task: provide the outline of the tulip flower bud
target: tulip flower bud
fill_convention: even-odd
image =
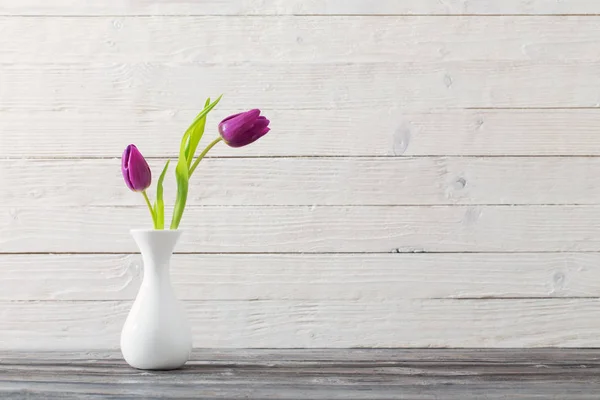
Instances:
[[[133,191],[141,192],[146,190],[151,184],[151,171],[148,164],[135,145],[131,144],[125,149],[122,158],[122,172],[126,185]]]
[[[266,117],[260,115],[260,110],[254,109],[246,112],[233,115],[226,118],[219,124],[218,129],[221,136],[227,145],[234,147],[241,147],[252,143],[267,133],[270,129],[268,126],[270,122]]]

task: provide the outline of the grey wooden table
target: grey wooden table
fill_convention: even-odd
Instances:
[[[600,350],[577,349],[571,350],[542,349],[538,350],[443,350],[354,349],[350,350],[195,350],[192,361],[183,369],[175,371],[140,371],[128,367],[117,352],[26,353],[0,352],[0,399],[449,399],[465,400],[472,399],[600,399]]]

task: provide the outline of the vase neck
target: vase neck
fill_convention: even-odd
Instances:
[[[132,230],[131,233],[139,248],[143,258],[145,275],[154,274],[159,274],[168,273],[170,259],[181,234],[181,231],[175,230]]]

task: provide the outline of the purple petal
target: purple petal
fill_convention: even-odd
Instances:
[[[238,116],[244,113],[236,113],[238,114],[234,114],[227,117],[220,122],[222,123]]]
[[[146,161],[135,145],[129,145],[124,153],[122,161],[122,171],[126,184],[131,190],[140,191],[146,190],[151,185],[151,171]]]
[[[221,122],[227,122],[230,124],[234,124],[242,126],[247,129],[248,125],[252,125],[260,116],[260,109],[253,109],[246,112],[236,114],[225,119]]]
[[[124,178],[126,184],[130,190],[134,190],[134,188],[129,177],[128,167],[129,165],[129,158],[131,151],[131,146],[136,147],[133,145],[128,145],[122,155],[122,164],[121,166],[122,174]]]
[[[252,128],[260,115],[260,110],[255,109],[231,116],[223,120],[219,125],[219,131],[225,142],[237,141],[239,136],[245,134],[243,133]]]
[[[269,125],[270,121],[264,117],[261,120],[260,117],[251,129],[253,131],[260,131],[262,130]]]
[[[135,147],[135,145],[131,144],[127,146],[123,153],[122,158],[122,168],[125,169],[128,167],[129,157],[130,152],[132,147]]]
[[[257,122],[253,128],[245,132],[246,133],[242,136],[237,137],[235,141],[229,142],[227,144],[232,147],[242,147],[250,144],[254,142],[263,136],[271,130],[268,126],[269,121],[267,120],[263,122]]]

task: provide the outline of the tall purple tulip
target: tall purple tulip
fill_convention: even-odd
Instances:
[[[269,132],[270,128],[268,126],[270,122],[266,117],[260,115],[260,109],[253,109],[249,111],[229,116],[222,121],[218,127],[220,134],[226,144],[232,147],[241,147],[252,143]]]
[[[123,176],[126,184],[132,191],[143,192],[151,185],[151,171],[148,164],[135,145],[131,144],[125,149],[122,158],[122,163],[121,167]]]

